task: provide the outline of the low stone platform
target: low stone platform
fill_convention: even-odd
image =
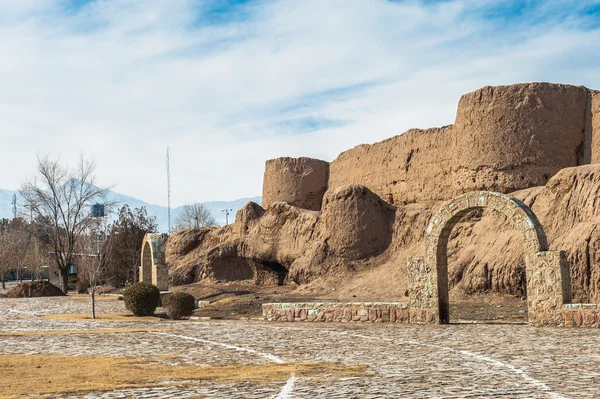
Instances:
[[[267,303],[262,305],[263,318],[268,321],[278,321],[291,322],[296,321],[319,322],[379,322],[402,323],[411,323],[409,311],[409,304],[405,302],[308,302],[304,303]],[[600,304],[580,303],[563,304],[564,327],[587,327],[600,328]],[[421,324],[416,319],[413,323]]]
[[[272,321],[287,321],[330,322],[376,322],[409,323],[409,314],[408,303],[404,302],[365,302],[361,303],[311,302],[306,303],[268,303],[262,305],[262,310],[265,320]]]
[[[565,319],[564,323],[565,327],[600,327],[600,305],[589,303],[570,303],[563,306],[564,319]]]

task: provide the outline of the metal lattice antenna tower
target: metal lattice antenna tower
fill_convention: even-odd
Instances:
[[[12,201],[11,203],[13,207],[13,218],[15,218],[16,220],[17,214],[17,199],[16,194],[13,194]]]
[[[171,190],[170,169],[170,157],[169,148],[167,145],[166,158],[167,182],[168,200],[168,232],[166,233],[170,234],[171,232]]]

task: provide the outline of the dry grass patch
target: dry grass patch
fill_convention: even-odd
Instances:
[[[227,297],[219,299],[208,305],[209,306],[215,304],[225,304],[240,301],[246,299],[244,298],[240,298],[236,296],[229,296],[231,297]]]
[[[92,320],[90,312],[85,314],[55,314],[40,316],[43,318],[53,320],[58,320],[77,321],[84,320],[107,321],[114,321],[147,322],[159,322],[163,319],[156,317],[150,316],[142,317],[134,316],[130,314],[113,314],[109,313],[105,314],[96,314],[96,318]]]
[[[264,383],[287,380],[292,372],[299,376],[322,375],[326,374],[341,377],[364,376],[368,367],[362,365],[347,366],[336,363],[293,363],[257,365],[199,366],[172,366],[158,363],[160,358],[146,360],[132,357],[102,357],[46,355],[0,355],[0,398],[7,398],[25,394],[44,394],[114,390],[119,389],[163,385],[165,381],[182,380],[208,380],[226,383],[241,382]]]
[[[173,329],[167,328],[109,328],[107,329],[99,329],[65,330],[28,331],[0,332],[0,336],[5,337],[33,336],[46,335],[55,335],[98,334],[126,333],[145,332],[154,332],[173,331]]]

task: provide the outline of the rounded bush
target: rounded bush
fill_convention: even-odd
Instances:
[[[136,316],[148,316],[153,315],[155,310],[158,306],[160,301],[160,292],[158,288],[150,283],[146,282],[141,282],[134,284],[123,291],[123,297],[126,308],[132,312]]]
[[[162,302],[162,306],[166,312],[167,316],[171,319],[176,320],[187,318],[192,315],[195,308],[195,297],[187,293],[181,292],[177,292],[167,296],[163,298]]]

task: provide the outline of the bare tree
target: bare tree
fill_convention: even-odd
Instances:
[[[32,280],[34,276],[38,279],[40,279],[43,272],[43,267],[47,265],[48,257],[48,252],[43,243],[38,240],[35,236],[30,236],[30,239],[28,243],[25,259],[25,263],[26,263],[29,270],[32,274]]]
[[[13,262],[12,256],[11,239],[5,228],[0,228],[0,275],[2,283],[2,289],[6,289],[5,281],[6,277],[10,270],[13,265],[12,260]]]
[[[14,269],[13,269],[17,279],[22,282],[24,273],[27,266],[27,256],[30,239],[27,231],[22,226],[13,230],[8,233],[11,241],[11,256]]]
[[[210,211],[201,203],[196,203],[191,205],[184,205],[182,213],[176,218],[174,230],[176,231],[184,229],[198,228],[217,224]]]
[[[83,279],[89,284],[91,297],[92,320],[96,318],[95,305],[95,299],[96,289],[101,279],[106,277],[106,273],[108,262],[112,248],[113,239],[111,235],[101,242],[92,233],[82,236],[79,241],[78,262],[78,276]]]
[[[27,222],[20,218],[16,218],[9,221],[4,219],[0,224],[0,274],[2,278],[3,288],[5,287],[4,281],[6,274],[11,273],[15,279],[22,281],[26,268],[32,276],[41,274],[42,267],[47,258],[46,255],[47,251],[38,239],[35,232]]]
[[[2,277],[3,289],[5,286],[4,282],[6,274],[11,274],[14,279],[22,280],[23,270],[25,267],[25,256],[28,237],[24,226],[22,220],[18,219],[14,219],[4,222],[0,228],[0,268],[2,272]]]
[[[105,202],[106,195],[109,188],[97,187],[94,174],[96,164],[93,160],[80,157],[77,167],[72,170],[60,164],[58,160],[51,159],[47,156],[38,157],[37,176],[32,180],[26,181],[22,187],[21,192],[25,205],[30,211],[33,218],[40,223],[41,231],[53,250],[54,258],[60,274],[63,292],[67,293],[69,268],[74,264],[78,243],[89,223],[89,212],[90,206],[97,202]]]

